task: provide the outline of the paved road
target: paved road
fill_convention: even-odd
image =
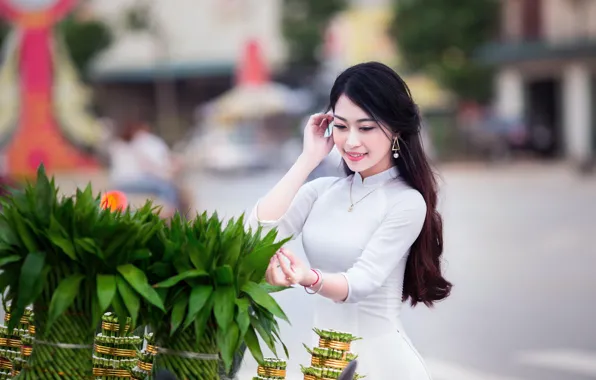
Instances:
[[[596,277],[593,273],[596,266],[596,248],[592,241],[596,231],[596,178],[578,178],[561,166],[518,165],[498,168],[474,167],[440,169],[443,178],[442,209],[445,221],[446,274],[455,284],[452,297],[432,310],[421,307],[405,311],[403,319],[410,336],[426,360],[436,380],[580,380],[596,378]],[[257,198],[275,183],[282,173],[262,173],[244,177],[227,178],[202,175],[195,179],[197,200],[202,208],[217,211],[223,215],[234,216],[250,208]],[[283,326],[283,336],[291,351],[293,367],[309,362],[301,343],[311,341],[310,320],[312,309],[308,296],[298,289],[279,294],[278,299],[293,321],[292,328]],[[255,363],[248,359],[241,379],[247,379],[255,373]],[[300,244],[295,241],[291,247],[300,252]],[[301,378],[297,374],[291,380]]]

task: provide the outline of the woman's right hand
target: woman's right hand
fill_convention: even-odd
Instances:
[[[332,136],[325,137],[325,132],[333,119],[333,115],[329,113],[318,113],[311,116],[308,121],[304,131],[304,136],[303,155],[310,161],[317,165],[329,154],[334,144]]]

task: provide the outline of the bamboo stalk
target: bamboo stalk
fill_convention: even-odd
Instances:
[[[159,348],[166,348],[166,353],[162,350],[158,352],[153,368],[154,372],[161,369],[166,369],[171,372],[180,380],[219,380],[218,368],[219,366],[219,360],[209,360],[192,358],[186,357],[180,354],[187,353],[213,354],[217,355],[218,349],[215,336],[217,331],[208,328],[200,339],[196,339],[193,327],[178,333],[159,344]]]
[[[16,379],[21,380],[76,379],[93,379],[92,366],[92,355],[94,332],[90,327],[91,316],[89,301],[80,301],[81,298],[92,299],[87,286],[85,286],[75,300],[74,306],[58,317],[49,329],[47,328],[49,304],[54,291],[57,287],[59,279],[68,274],[68,268],[57,267],[55,271],[49,274],[41,297],[34,305],[36,337],[27,366],[22,370]]]

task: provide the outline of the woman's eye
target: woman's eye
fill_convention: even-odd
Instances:
[[[363,131],[367,132],[365,131],[370,131],[374,129],[376,127],[362,127],[359,129]]]
[[[338,124],[334,124],[334,128],[339,129],[346,129],[346,126]]]

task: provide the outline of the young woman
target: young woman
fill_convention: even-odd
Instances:
[[[346,70],[337,78],[330,93],[329,113],[312,115],[305,129],[303,152],[291,169],[267,195],[258,202],[249,219],[250,226],[277,227],[281,237],[301,235],[310,267],[284,247],[272,260],[266,274],[268,282],[275,285],[301,285],[309,293],[317,295],[314,326],[350,332],[363,338],[354,345],[354,350],[359,356],[359,373],[374,379],[424,380],[431,379],[422,360],[405,333],[399,318],[403,302],[432,304],[450,295],[451,284],[442,276],[440,260],[443,249],[442,220],[437,210],[437,184],[422,147],[420,132],[420,115],[405,83],[393,70],[383,64],[373,62],[356,65]],[[304,184],[309,174],[330,151],[334,145],[341,154],[348,176],[343,178],[323,177]],[[332,137],[325,137],[325,130],[332,123]]]

